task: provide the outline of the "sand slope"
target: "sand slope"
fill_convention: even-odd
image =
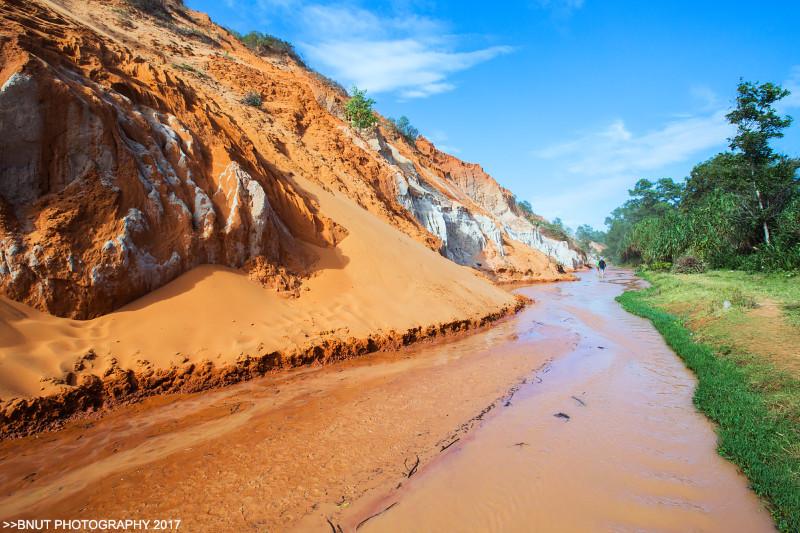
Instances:
[[[554,280],[569,277],[551,257],[511,236],[509,194],[476,165],[464,163],[425,144],[411,145],[385,124],[371,132],[355,132],[342,116],[346,93],[283,52],[254,53],[204,15],[171,0],[161,15],[148,14],[127,1],[6,0],[0,7],[0,280],[0,432],[25,430],[25,420],[52,420],[150,394],[201,389],[234,382],[277,368],[358,355],[481,324],[515,309],[519,302],[486,279]],[[252,91],[262,96],[261,106],[246,105],[241,98]]]
[[[348,228],[349,235],[337,248],[317,249],[321,257],[316,274],[306,282],[298,298],[291,298],[260,286],[240,271],[218,266],[204,265],[194,269],[170,283],[112,313],[85,322],[55,317],[4,298],[0,310],[0,399],[55,393],[71,387],[48,379],[69,380],[68,373],[102,375],[115,361],[124,369],[140,369],[148,363],[157,369],[210,359],[217,367],[232,363],[243,356],[278,350],[290,350],[331,338],[362,338],[379,331],[401,330],[463,318],[483,316],[515,302],[512,295],[492,285],[473,270],[456,265],[346,199],[305,183],[315,193],[322,207]],[[76,364],[92,349],[97,358],[83,362],[86,368],[75,373]]]

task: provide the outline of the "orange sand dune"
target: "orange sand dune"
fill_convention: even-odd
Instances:
[[[377,331],[401,330],[487,314],[514,303],[512,295],[486,282],[474,270],[456,265],[340,195],[335,196],[308,182],[303,187],[314,192],[323,209],[348,229],[350,235],[336,248],[316,248],[321,257],[316,275],[305,282],[298,298],[287,297],[258,285],[241,272],[225,267],[206,265],[194,269],[170,283],[112,313],[85,322],[55,317],[5,298],[0,301],[0,399],[50,394],[71,388],[69,384],[59,384],[47,378],[70,381],[68,375],[84,355],[93,350],[97,358],[85,361],[85,372],[102,375],[115,358],[120,368],[137,370],[148,364],[154,368],[167,368],[189,362],[211,360],[216,367],[235,362],[239,357],[268,351],[289,350],[326,338],[362,338]]]

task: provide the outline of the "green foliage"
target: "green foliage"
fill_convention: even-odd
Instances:
[[[366,97],[366,90],[360,90],[354,86],[351,91],[351,95],[345,106],[345,116],[352,126],[359,129],[368,129],[374,127],[377,123],[377,118],[373,110],[374,100]]]
[[[690,228],[686,220],[675,209],[666,212],[661,216],[655,216],[649,217],[635,224],[628,238],[628,245],[631,249],[635,249],[646,263],[651,263],[657,261],[670,261],[685,250],[687,237]]]
[[[406,116],[402,116],[398,119],[388,118],[389,121],[396,131],[412,144],[414,144],[420,132],[412,125]]]
[[[800,268],[800,181],[797,174],[800,160],[774,153],[769,141],[781,137],[792,118],[779,116],[772,105],[789,92],[770,83],[760,85],[742,82],[738,87],[737,107],[726,116],[737,129],[737,133],[730,141],[731,152],[721,153],[695,166],[683,184],[664,177],[655,182],[641,178],[629,192],[630,199],[613,211],[606,220],[608,253],[619,262],[630,263],[665,261],[674,262],[682,255],[691,255],[714,268],[740,268],[758,271],[776,269],[788,270]]]
[[[797,271],[800,266],[800,243],[787,247],[780,244],[764,245],[754,253],[741,257],[737,267],[752,272],[778,272],[782,271],[789,272]]]
[[[246,34],[242,34],[232,30],[227,30],[243,44],[259,55],[264,55],[285,54],[289,56],[300,64],[305,65],[302,59],[292,44],[275,36],[256,31],[252,31]]]
[[[671,270],[673,266],[671,262],[663,261],[656,261],[645,266],[646,270],[654,272],[667,272]]]
[[[591,242],[600,243],[605,243],[607,235],[604,231],[594,229],[594,228],[587,224],[579,225],[575,232],[575,237],[578,242],[585,250],[589,250]]]
[[[628,191],[631,198],[621,206],[614,210],[610,216],[606,218],[606,223],[609,228],[605,242],[608,246],[608,253],[619,262],[626,263],[638,263],[642,261],[671,260],[671,257],[663,258],[659,251],[652,250],[645,259],[642,255],[642,246],[636,241],[632,232],[637,224],[648,219],[655,219],[675,209],[683,191],[683,186],[666,177],[655,182],[644,179],[639,180],[633,188]],[[648,222],[649,228],[644,228],[638,233],[645,237],[653,231],[654,222]]]
[[[553,239],[571,242],[573,239],[569,229],[565,227],[561,219],[557,217],[552,222],[544,219],[535,219],[531,221],[543,234]]]
[[[800,470],[800,425],[796,416],[787,416],[786,411],[794,412],[800,396],[800,382],[772,365],[767,359],[747,354],[732,357],[730,348],[696,342],[694,336],[679,319],[656,308],[653,303],[655,298],[683,290],[684,285],[670,276],[652,278],[648,276],[654,287],[641,291],[628,291],[617,298],[626,310],[651,320],[668,344],[697,376],[698,384],[694,396],[694,404],[717,425],[718,453],[738,465],[749,480],[754,491],[766,501],[778,528],[786,532],[800,531],[800,481],[796,475]],[[676,296],[681,299],[691,298],[684,293]]]
[[[792,183],[782,183],[779,172],[772,168],[780,157],[775,155],[769,143],[771,139],[784,137],[782,130],[788,127],[792,121],[791,117],[779,115],[773,107],[774,103],[790,94],[789,91],[771,83],[767,83],[759,85],[741,81],[738,87],[737,107],[725,116],[737,129],[736,135],[729,140],[731,149],[741,154],[742,159],[746,161],[749,172],[745,174],[749,178],[748,183],[752,188],[752,217],[760,226],[763,231],[763,243],[770,244],[770,225],[785,198],[786,190],[792,188]],[[794,179],[794,170],[789,178]]]
[[[740,250],[745,250],[749,246],[750,238],[754,232],[753,226],[743,217],[738,198],[733,194],[715,188],[690,209],[683,210],[691,227],[687,237],[686,248],[707,262],[713,267],[731,267]]]
[[[782,130],[790,126],[792,121],[791,117],[778,115],[772,104],[791,94],[788,90],[771,83],[765,83],[760,85],[749,82],[740,81],[737,90],[737,107],[725,116],[730,123],[737,126],[737,133],[730,141],[730,148],[741,152],[748,161],[755,165],[761,165],[769,162],[773,156],[773,151],[769,143],[771,139],[783,137]]]
[[[263,104],[262,98],[260,94],[256,92],[249,92],[241,99],[241,103],[247,105],[255,107],[259,107]]]
[[[525,200],[521,201],[517,201],[515,197],[514,200],[516,204],[525,215],[529,216],[533,216],[534,212],[532,207],[529,201]]]

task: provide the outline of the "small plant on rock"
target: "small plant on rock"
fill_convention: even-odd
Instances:
[[[260,107],[263,102],[262,98],[260,94],[256,92],[249,92],[242,98],[241,103],[254,107]]]

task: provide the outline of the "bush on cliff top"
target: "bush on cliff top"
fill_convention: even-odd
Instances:
[[[359,129],[367,129],[373,127],[377,122],[377,118],[373,111],[374,100],[366,97],[366,90],[360,90],[354,86],[351,91],[351,96],[345,106],[345,116],[352,126]]]
[[[271,35],[256,31],[252,31],[246,34],[242,34],[233,30],[228,30],[243,44],[259,55],[281,54],[285,54],[289,56],[301,65],[305,66],[305,64],[292,44],[280,38]]]
[[[402,116],[398,119],[390,118],[388,120],[392,127],[409,142],[413,145],[419,135],[418,129],[414,127],[406,116]]]
[[[166,0],[128,0],[128,3],[133,7],[148,14],[164,19],[172,18],[168,9]]]

